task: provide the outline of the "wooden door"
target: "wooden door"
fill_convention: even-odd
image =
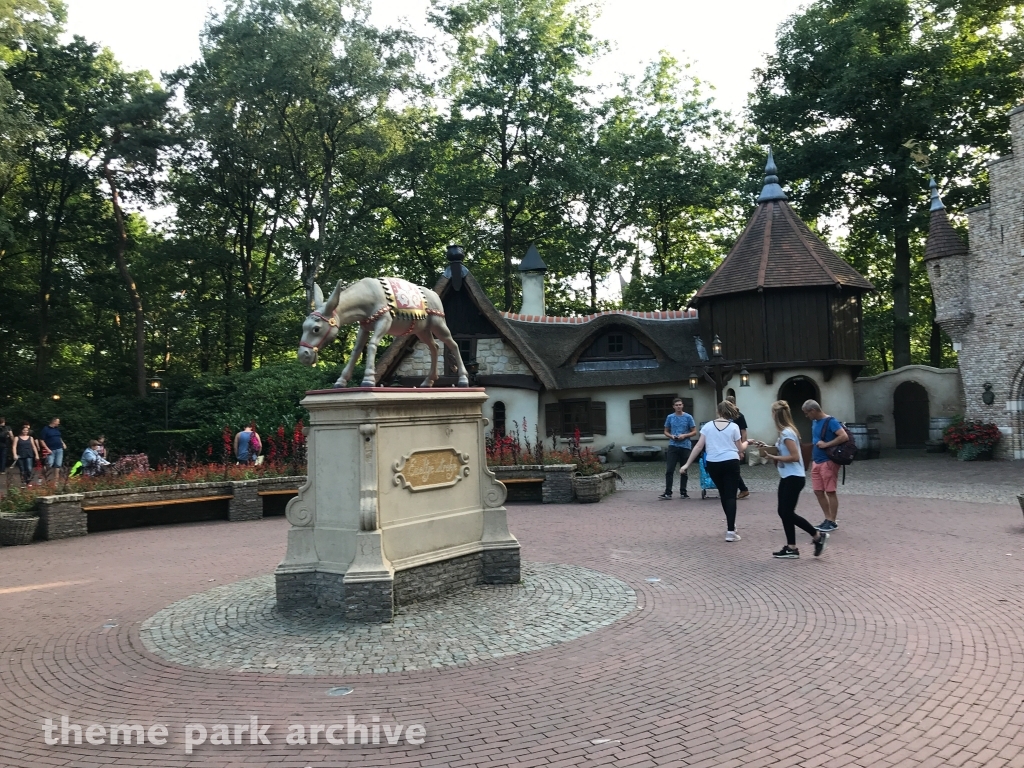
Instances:
[[[894,395],[893,411],[897,448],[922,448],[928,439],[929,425],[929,405],[927,389],[916,382],[909,381],[901,383],[896,389]]]

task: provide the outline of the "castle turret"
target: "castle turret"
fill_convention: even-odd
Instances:
[[[924,258],[927,268],[936,308],[936,321],[958,348],[962,345],[964,333],[973,320],[973,314],[970,303],[970,283],[968,265],[968,248],[950,224],[945,207],[939,195],[936,182],[933,178],[930,183],[931,193],[931,206],[930,223]]]

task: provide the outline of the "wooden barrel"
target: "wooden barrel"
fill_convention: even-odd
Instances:
[[[943,432],[953,421],[952,417],[934,417],[929,419],[929,440],[935,442],[941,442],[943,439]]]
[[[875,428],[868,428],[868,445],[869,445],[867,458],[872,459],[879,458],[881,449],[881,440],[879,430]]]
[[[869,441],[867,424],[863,423],[846,423],[847,432],[856,445],[858,450],[858,455],[866,455],[869,450]]]

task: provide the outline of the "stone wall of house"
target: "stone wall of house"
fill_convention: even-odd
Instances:
[[[428,347],[424,344],[418,341],[414,344],[412,354],[404,358],[398,367],[397,376],[426,377],[430,368],[431,357]],[[438,349],[438,368],[443,367],[443,353],[441,344],[435,341]]]
[[[515,351],[502,338],[485,338],[477,340],[477,361],[480,366],[480,373],[487,374],[530,374],[530,370]]]
[[[1002,458],[1024,459],[1024,108],[1024,104],[1010,112],[1014,152],[989,164],[990,204],[968,210],[970,250],[965,270],[948,269],[944,258],[929,268],[939,321],[955,343],[960,343],[959,361],[966,403],[966,418],[997,423],[1004,435],[996,455]],[[958,323],[943,323],[943,318],[961,315],[963,308],[974,314]],[[990,384],[994,400],[990,405],[983,402],[986,384]],[[966,299],[956,297],[966,278]]]

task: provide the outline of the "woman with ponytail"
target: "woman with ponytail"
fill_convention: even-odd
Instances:
[[[800,557],[795,538],[795,528],[799,527],[812,536],[815,557],[820,556],[826,545],[829,537],[829,533],[817,531],[806,519],[796,514],[796,507],[805,484],[805,470],[799,444],[798,432],[794,424],[790,407],[786,401],[779,400],[772,404],[771,411],[778,436],[775,446],[777,454],[768,454],[767,458],[774,461],[780,476],[778,491],[778,514],[782,520],[787,542],[781,550],[773,553],[774,558],[795,559]]]

